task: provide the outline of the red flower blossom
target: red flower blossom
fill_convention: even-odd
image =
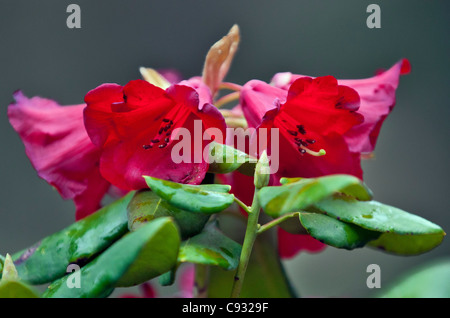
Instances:
[[[258,126],[258,118],[262,118],[256,132],[263,128],[269,129],[278,128],[280,132],[279,145],[279,168],[277,173],[272,176],[271,184],[279,184],[279,177],[315,177],[337,173],[352,174],[362,179],[359,154],[351,152],[343,136],[348,131],[362,122],[362,116],[355,112],[359,107],[359,96],[353,89],[338,84],[336,79],[330,76],[313,79],[305,77],[296,80],[290,87],[288,93],[282,89],[271,86],[263,82],[254,80],[244,85],[241,98],[242,109],[250,126]],[[278,242],[280,257],[285,258],[292,257],[302,250],[317,252],[323,249],[325,245],[307,235],[298,235],[290,234],[279,227],[278,232]],[[251,185],[249,180],[235,172],[232,184],[239,184],[241,189],[246,184]],[[268,132],[268,146],[272,142]],[[271,154],[271,148],[267,153]]]
[[[357,80],[338,80],[338,84],[353,88],[360,97],[360,106],[357,112],[364,116],[364,121],[351,127],[342,135],[350,153],[347,152],[347,168],[341,166],[344,170],[349,169],[348,173],[361,177],[358,172],[359,168],[358,158],[359,154],[373,151],[382,123],[392,109],[395,103],[395,92],[398,86],[400,75],[410,73],[410,63],[405,59],[397,63],[387,71],[379,72],[372,78]],[[263,120],[263,116],[270,110],[276,108],[268,114],[269,118],[279,111],[276,103],[284,103],[288,97],[287,92],[295,81],[305,76],[289,73],[277,73],[272,80],[271,85],[258,81],[251,81],[244,86],[241,92],[241,103],[244,114],[250,127],[258,127]],[[297,235],[291,234],[279,228],[278,231],[279,251],[282,258],[289,258],[294,256],[301,250],[316,252],[323,249],[325,245],[305,235]],[[296,158],[283,150],[291,148],[280,145],[281,153],[280,163],[287,157],[288,161],[284,165],[289,170],[285,176],[292,175],[300,163]],[[251,180],[234,172],[232,179],[232,184],[239,184],[240,188],[251,185]],[[321,176],[320,169],[314,168],[301,176]],[[331,155],[330,150],[320,146],[328,152],[325,157],[307,158],[311,160],[323,159]],[[277,184],[278,177],[271,182]],[[352,174],[352,160],[355,169]],[[306,118],[304,114],[299,118]],[[345,147],[341,144],[341,150]],[[303,164],[307,170],[308,166]]]
[[[113,184],[124,190],[140,189],[147,187],[141,175],[147,175],[176,182],[197,184],[202,181],[208,168],[208,163],[203,160],[202,152],[207,142],[202,138],[201,149],[195,148],[195,141],[191,143],[191,153],[201,160],[192,159],[190,163],[175,163],[171,156],[173,147],[180,141],[173,139],[172,132],[178,128],[185,128],[189,130],[194,138],[194,121],[199,119],[202,133],[209,128],[218,128],[225,137],[225,122],[223,117],[214,106],[200,99],[199,95],[193,88],[183,85],[172,85],[166,91],[143,80],[130,81],[125,87],[115,84],[104,84],[89,92],[84,99],[87,104],[84,115],[86,129],[93,143],[101,149],[100,170],[102,175]]]
[[[411,69],[410,62],[406,59],[402,59],[386,71],[378,71],[376,76],[367,79],[345,80],[338,80],[338,84],[348,86],[357,91],[361,99],[359,111],[364,117],[364,122],[354,127],[347,132],[344,137],[352,152],[365,153],[369,153],[373,151],[375,147],[382,123],[392,110],[395,104],[395,99],[396,90],[399,84],[400,75],[409,73]],[[296,75],[287,72],[276,74],[272,80],[272,84],[276,87],[284,90],[288,90],[290,86],[295,80],[305,75]]]
[[[280,133],[279,144],[279,168],[275,175],[277,179],[281,177],[315,177],[332,174],[341,173],[350,174],[362,178],[362,172],[360,165],[359,154],[350,152],[343,136],[346,132],[363,121],[362,116],[355,112],[359,107],[359,96],[353,89],[337,84],[337,80],[332,75],[313,79],[304,77],[297,80],[292,84],[287,95],[285,103],[281,104],[276,102],[271,110],[266,112],[257,130],[258,137],[263,127],[269,131],[274,128],[278,128]],[[270,140],[271,134],[268,133],[268,154],[271,155],[273,151],[274,140]],[[248,105],[244,99],[242,106],[244,110]],[[269,85],[264,83],[260,85]]]
[[[120,195],[125,194],[116,185],[112,185],[101,175],[99,167],[100,163],[101,149],[94,145],[87,133],[84,123],[83,111],[87,104],[67,106],[61,106],[53,100],[37,97],[27,98],[19,91],[14,94],[16,102],[8,106],[8,114],[11,124],[23,141],[26,152],[33,166],[37,171],[39,176],[55,187],[64,199],[73,199],[76,206],[76,220],[81,219],[99,209],[101,200],[107,192]],[[181,84],[197,89],[201,105],[211,102],[209,90],[197,77],[186,81]],[[209,105],[203,109],[197,111],[205,116],[209,112],[215,114]],[[194,101],[196,93],[191,91]],[[221,122],[221,117],[216,115],[219,122]],[[201,178],[202,171],[196,176]]]
[[[37,171],[39,176],[57,189],[63,198],[74,200],[76,207],[76,220],[80,219],[98,209],[102,198],[110,187],[110,183],[101,176],[98,168],[100,151],[92,143],[85,130],[83,123],[83,114],[84,104],[69,106],[61,106],[55,101],[38,97],[28,98],[19,91],[14,94],[16,102],[8,106],[8,115],[11,124],[21,138],[25,146],[25,150],[33,166]]]
[[[261,123],[263,118],[267,111],[276,107],[277,104],[286,102],[287,93],[286,90],[268,84],[262,81],[256,80],[251,80],[244,85],[240,93],[240,104],[234,108],[235,112],[241,111],[244,115],[247,121],[249,127],[254,128],[258,127]]]

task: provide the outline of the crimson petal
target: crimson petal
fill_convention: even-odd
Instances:
[[[104,100],[96,100],[91,105],[90,100],[87,96],[87,107],[85,113],[85,123],[90,136],[94,141],[102,135],[100,170],[103,176],[113,184],[124,190],[140,189],[147,187],[142,176],[147,175],[176,182],[197,184],[202,181],[208,168],[208,163],[202,159],[197,161],[176,163],[172,157],[172,150],[179,141],[172,140],[172,132],[179,128],[186,128],[196,138],[203,138],[195,135],[196,127],[200,128],[202,135],[206,128],[211,127],[219,128],[225,132],[225,122],[219,111],[214,109],[209,104],[199,108],[199,95],[193,88],[183,85],[173,85],[165,91],[147,82],[139,80],[129,82],[123,89],[124,93],[121,101],[114,102],[125,104],[119,108],[98,106],[97,103],[103,104]],[[191,144],[191,153],[198,155],[194,140]],[[194,120],[199,120],[202,124],[197,127]],[[116,99],[108,96],[106,100],[111,101]],[[200,142],[201,146],[205,146],[204,142]],[[94,89],[90,94],[96,94]],[[116,91],[112,92],[117,97]]]
[[[410,62],[406,59],[402,59],[395,64],[390,69],[377,72],[374,77],[364,79],[348,80],[338,80],[338,84],[349,87],[355,90],[360,97],[360,105],[358,112],[364,116],[364,122],[359,125],[352,128],[345,136],[347,142],[351,151],[361,153],[369,153],[373,151],[375,147],[382,123],[392,110],[395,104],[395,99],[396,89],[398,88],[400,75],[408,74],[411,70]],[[288,90],[291,84],[296,80],[306,75],[297,75],[287,72],[283,73],[277,73],[272,79],[271,83],[276,87],[281,89]]]
[[[100,206],[100,202],[110,185],[100,174],[98,167],[100,152],[90,140],[83,125],[83,112],[84,104],[69,106],[61,106],[55,101],[38,97],[28,98],[19,91],[14,94],[16,102],[8,106],[8,115],[11,124],[23,141],[27,155],[40,177],[56,188],[64,199],[73,199],[76,205],[76,220],[80,219],[96,211]]]
[[[261,123],[263,117],[269,109],[277,108],[277,104],[282,103],[286,100],[286,92],[283,90],[272,86],[262,81],[256,80],[252,80],[243,85],[240,95],[240,103],[241,107],[249,126],[253,128],[258,127]]]

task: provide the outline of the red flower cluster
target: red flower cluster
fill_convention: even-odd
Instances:
[[[208,169],[208,163],[203,160],[197,162],[176,164],[171,161],[171,149],[175,143],[171,138],[171,134],[174,129],[182,127],[192,130],[194,120],[201,120],[203,130],[213,127],[219,129],[225,134],[226,125],[223,117],[217,108],[210,104],[211,98],[208,88],[195,79],[171,86],[165,90],[142,80],[132,81],[123,87],[116,84],[104,84],[89,92],[85,98],[86,104],[71,106],[61,106],[53,101],[37,97],[28,100],[21,92],[15,94],[16,103],[9,105],[8,114],[12,125],[24,142],[27,154],[40,177],[56,187],[64,199],[73,199],[77,207],[76,220],[80,219],[96,211],[102,198],[111,187],[117,192],[121,193],[146,187],[142,174],[182,183],[200,184]]]
[[[209,166],[205,159],[176,163],[171,159],[172,150],[179,141],[172,134],[178,127],[194,131],[194,121],[200,121],[202,133],[211,128],[217,129],[226,137],[226,124],[221,112],[212,103],[229,68],[239,40],[238,29],[234,27],[227,36],[213,46],[207,56],[203,76],[171,84],[162,76],[157,77],[158,86],[148,83],[154,75],[148,68],[143,74],[145,80],[134,80],[123,86],[116,84],[103,84],[87,93],[84,104],[63,107],[53,101],[39,97],[27,98],[20,91],[14,94],[16,102],[9,106],[8,113],[11,123],[24,142],[27,155],[40,176],[56,188],[64,198],[73,199],[77,208],[76,219],[80,219],[94,212],[105,194],[112,189],[120,193],[147,187],[142,176],[146,175],[181,183],[200,184],[204,178]],[[317,77],[279,73],[274,76],[270,84],[254,79],[242,86],[227,83],[235,89],[239,87],[240,104],[233,110],[234,116],[243,115],[250,127],[255,128],[257,137],[261,130],[277,128],[279,132],[279,169],[271,178],[271,185],[278,185],[280,177],[316,177],[339,173],[348,174],[363,178],[360,162],[361,154],[373,152],[383,121],[393,108],[400,75],[410,72],[409,62],[403,59],[388,70],[368,79],[354,80],[338,80],[331,76]],[[291,234],[279,229],[279,249],[282,257],[291,257],[302,249],[313,251],[322,249],[323,245],[308,236]],[[253,195],[253,180],[236,172],[224,178],[232,185],[232,191],[248,205]],[[271,156],[272,148],[270,140],[268,146],[258,152],[265,150]],[[202,140],[202,150],[209,142]],[[195,148],[189,152],[196,157]],[[176,74],[169,71],[168,77]],[[176,75],[174,81],[179,81]]]

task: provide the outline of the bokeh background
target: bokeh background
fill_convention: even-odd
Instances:
[[[377,69],[389,67],[401,58],[408,58],[412,65],[412,74],[402,77],[397,94],[397,105],[384,124],[373,159],[363,163],[366,183],[373,189],[376,199],[422,216],[450,231],[449,190],[449,141],[450,95],[448,75],[450,50],[449,35],[450,1],[400,1],[326,0],[302,1],[236,0],[218,1],[202,0],[180,1],[105,0],[89,1],[0,1],[0,163],[0,254],[15,252],[74,222],[74,207],[72,202],[62,200],[56,192],[37,176],[24,152],[22,143],[8,122],[6,111],[15,90],[22,89],[27,96],[38,95],[56,100],[62,104],[80,104],[87,91],[105,82],[125,83],[140,76],[138,70],[140,66],[177,69],[186,77],[200,74],[207,49],[237,22],[241,30],[241,45],[226,80],[242,84],[253,78],[269,81],[275,72],[286,71],[314,76],[332,75],[338,78],[362,78],[372,76]],[[351,252],[330,248],[319,254],[302,253],[285,263],[288,274],[300,295],[314,297],[364,297],[373,295],[375,291],[366,288],[366,269],[369,264],[378,264],[381,268],[382,290],[408,271],[449,254],[450,243],[447,237],[439,248],[420,256],[410,257],[393,256],[369,249],[362,249]],[[381,29],[370,29],[366,27],[367,7],[372,2],[381,6]],[[81,6],[81,29],[68,29],[66,8],[71,2]]]

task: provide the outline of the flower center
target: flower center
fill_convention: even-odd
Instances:
[[[155,147],[162,149],[168,146],[172,140],[171,135],[176,124],[177,123],[183,123],[187,118],[190,112],[184,109],[183,109],[181,105],[173,108],[167,113],[166,117],[162,119],[157,134],[151,139],[149,144],[145,144],[141,147],[146,150]]]
[[[313,156],[322,156],[326,154],[325,150],[321,148],[318,152],[310,149],[309,146],[316,143],[316,139],[308,138],[308,134],[303,124],[297,124],[296,121],[291,118],[291,120],[281,119],[278,124],[281,132],[287,139],[297,147],[298,152],[302,155],[306,153]],[[288,116],[286,113],[284,116]]]

